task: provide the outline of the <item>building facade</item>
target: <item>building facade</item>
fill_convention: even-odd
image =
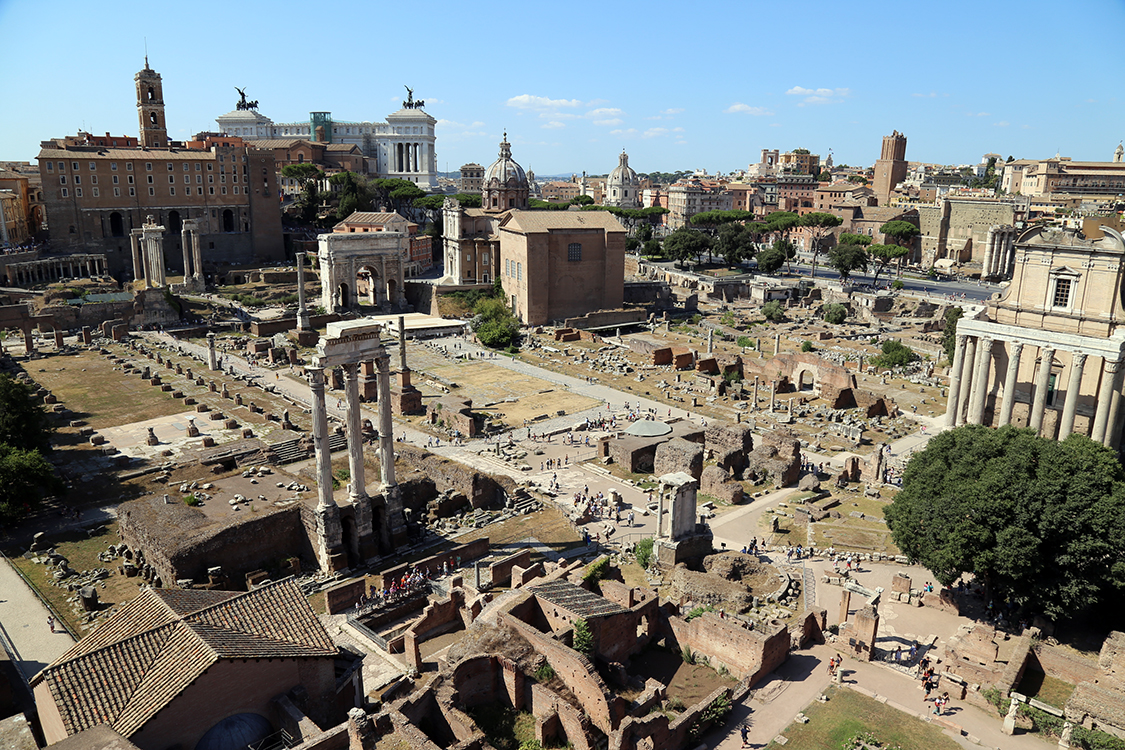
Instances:
[[[1074,161],[1068,157],[1059,157],[1043,160],[1017,160],[1004,165],[1000,186],[1007,192],[1036,197],[1062,195],[1096,199],[1117,198],[1125,192],[1125,165],[1119,151],[1115,151],[1111,162],[1088,162]]]
[[[483,180],[485,168],[482,165],[474,163],[470,163],[461,166],[460,171],[460,189],[461,193],[480,194],[482,191]]]
[[[1035,429],[1040,435],[1061,440],[1076,432],[1113,448],[1120,448],[1122,427],[1121,361],[1125,353],[1125,306],[1122,301],[1125,260],[1125,240],[1117,231],[1103,227],[1104,238],[1089,241],[1072,231],[1035,226],[1021,234],[1013,244],[1012,282],[1000,297],[969,313],[958,322],[956,350],[950,373],[946,421],[950,427],[970,423],[1000,426],[1009,424]]]
[[[432,247],[432,236],[419,233],[419,224],[410,221],[396,212],[362,212],[356,211],[333,227],[333,233],[397,232],[407,239],[407,246],[403,248],[404,266],[404,276],[408,278],[425,273],[433,266]]]
[[[676,182],[668,188],[668,226],[673,230],[687,225],[691,217],[698,213],[715,210],[732,210],[734,195],[718,182],[706,181],[696,178]]]
[[[511,147],[507,140],[505,131],[503,139],[499,146],[499,157],[486,169],[482,183],[482,210],[496,212],[511,209],[524,209],[528,208],[529,188],[526,172],[512,157]]]
[[[42,142],[38,160],[52,251],[106,253],[111,273],[120,277],[131,272],[130,232],[141,228],[149,216],[168,230],[164,248],[173,269],[181,255],[181,232],[184,221],[195,220],[205,263],[242,263],[278,261],[284,257],[276,167],[273,153],[249,147],[214,146],[207,151],[168,147],[160,75],[145,67],[136,77],[141,128],[141,148],[110,148],[94,145],[68,145],[65,138]]]
[[[301,139],[320,143],[356,145],[367,160],[366,172],[381,178],[407,179],[427,191],[438,190],[435,119],[423,110],[424,102],[414,100],[411,91],[401,109],[387,116],[386,122],[367,122],[335,121],[330,112],[311,112],[307,122],[276,123],[257,111],[257,101],[247,102],[244,94],[233,111],[216,118],[220,131],[228,135],[241,137],[247,141],[287,139]]]
[[[623,304],[624,278],[625,228],[608,212],[546,211],[512,211],[499,224],[501,279],[506,296],[520,321],[528,325],[542,325],[599,310],[620,308]]]

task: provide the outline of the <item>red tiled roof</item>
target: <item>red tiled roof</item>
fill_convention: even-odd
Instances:
[[[338,652],[295,583],[290,579],[247,592],[147,589],[97,629],[32,679],[33,687],[45,681],[58,707],[68,735],[105,723],[126,737],[134,733],[219,659],[333,657]]]

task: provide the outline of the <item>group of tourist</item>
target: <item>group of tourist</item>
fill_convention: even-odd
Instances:
[[[749,545],[745,546],[741,549],[742,554],[748,554],[755,555],[765,551],[764,546],[760,550],[758,540],[755,536],[751,541]]]

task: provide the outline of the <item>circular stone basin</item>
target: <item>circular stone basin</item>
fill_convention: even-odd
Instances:
[[[623,431],[627,434],[642,437],[657,437],[665,435],[672,431],[672,427],[665,423],[657,420],[638,420]]]

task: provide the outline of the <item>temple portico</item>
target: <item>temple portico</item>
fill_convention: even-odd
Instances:
[[[997,225],[989,228],[987,235],[982,263],[981,277],[986,279],[991,278],[1006,278],[1011,276],[1016,254],[1015,245],[1017,231],[1015,227],[1008,225]]]
[[[1013,425],[1033,428],[1041,435],[1062,440],[1075,431],[1107,446],[1118,447],[1122,429],[1120,364],[1125,356],[1125,334],[1105,339],[1053,331],[1035,330],[981,320],[963,319],[958,324],[956,347],[950,374],[946,419],[948,428],[968,424]]]
[[[307,368],[312,396],[313,433],[318,481],[318,504],[315,512],[320,562],[323,570],[334,571],[348,567],[348,555],[360,562],[374,556],[379,548],[389,552],[406,541],[406,530],[400,490],[395,479],[389,355],[380,340],[382,325],[362,320],[329,323],[325,337],[319,340],[313,366]],[[355,529],[350,531],[341,525],[340,510],[333,497],[327,414],[325,402],[325,369],[343,368],[346,405],[346,426],[350,479],[348,487],[348,501],[354,510]],[[379,451],[381,471],[380,499],[367,495],[364,465],[360,388],[360,365],[374,361],[377,370]]]

